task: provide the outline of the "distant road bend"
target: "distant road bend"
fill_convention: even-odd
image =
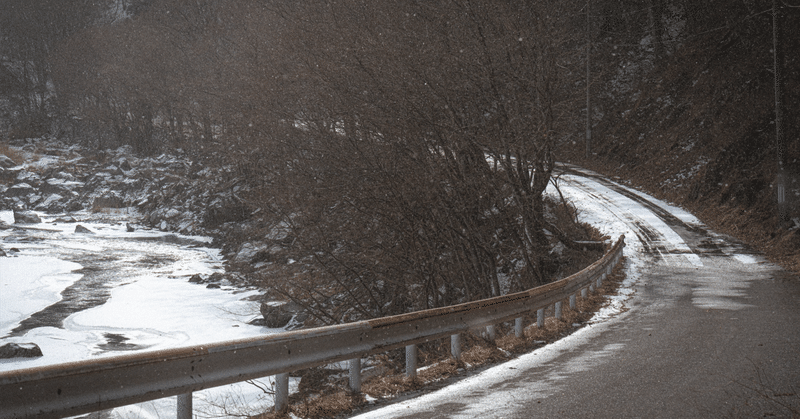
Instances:
[[[561,191],[574,201],[586,219],[609,233],[626,234],[625,264],[628,299],[624,302],[625,310],[587,326],[560,341],[456,383],[439,391],[362,414],[357,418],[587,418],[800,417],[800,279],[770,263],[730,237],[713,233],[689,214],[586,171],[565,167],[560,182]]]

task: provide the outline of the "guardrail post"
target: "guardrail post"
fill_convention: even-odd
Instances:
[[[586,299],[588,294],[588,290],[587,288],[583,288],[581,291],[581,297],[585,299],[585,297]]]
[[[522,317],[519,317],[515,319],[515,326],[514,330],[515,332],[515,336],[518,338],[522,338],[524,333],[523,326],[523,321]]]
[[[351,391],[355,393],[361,393],[361,358],[356,358],[349,360],[349,386]]]
[[[562,302],[560,301],[555,303],[555,310],[554,308],[555,313],[555,317],[557,320],[561,320],[562,318]]]
[[[456,360],[460,360],[461,354],[461,343],[460,334],[451,335],[451,345],[450,349],[452,357]]]
[[[496,330],[494,325],[488,325],[490,326],[486,326],[486,331],[487,339],[492,342],[496,340]]]
[[[274,407],[276,412],[281,412],[285,411],[288,407],[288,382],[289,376],[287,372],[282,374],[277,374],[275,377],[275,386]]]
[[[589,292],[594,293],[595,291],[594,280],[589,286]]]
[[[537,327],[541,329],[544,325],[544,310],[543,308],[537,310]]]
[[[192,394],[190,391],[189,393],[181,394],[177,396],[177,419],[192,419],[193,408],[192,405]]]
[[[569,298],[569,305],[570,309],[575,310],[576,308],[576,302],[577,294],[571,294]]]
[[[417,373],[417,349],[416,345],[406,345],[406,377],[415,377]]]

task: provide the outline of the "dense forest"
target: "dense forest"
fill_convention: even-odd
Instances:
[[[657,110],[648,106],[678,95],[675,79],[693,83],[674,63],[700,57],[686,51],[759,50],[759,70],[769,66],[772,3],[768,1],[608,0],[478,1],[458,0],[374,2],[355,0],[302,3],[278,0],[111,0],[107,1],[1,0],[0,15],[0,133],[4,141],[45,136],[96,149],[130,146],[144,156],[179,150],[186,158],[247,180],[238,211],[259,220],[247,234],[273,246],[261,258],[271,266],[260,273],[263,278],[292,278],[270,286],[305,306],[323,323],[384,315],[496,295],[543,284],[556,274],[549,236],[567,237],[543,197],[559,160],[569,159],[589,164],[596,159],[641,168],[626,174],[639,177],[652,153],[645,135],[628,128],[661,111],[662,120],[682,121],[681,104],[665,103]],[[786,156],[796,156],[797,126],[789,126],[786,132]],[[796,23],[797,8],[778,1],[781,19]],[[780,60],[786,78],[797,77],[795,60]],[[769,97],[769,78],[761,73],[758,90]],[[797,37],[783,43],[796,49]],[[624,144],[645,147],[633,153]]]

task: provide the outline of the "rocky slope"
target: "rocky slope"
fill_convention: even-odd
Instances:
[[[65,145],[57,140],[39,139],[12,140],[4,152],[0,152],[0,210],[39,211],[55,214],[87,210],[101,219],[104,213],[128,213],[132,223],[188,235],[208,234],[216,238],[224,237],[234,223],[245,219],[251,214],[237,195],[245,191],[230,169],[205,167],[195,163],[179,153],[144,158],[137,156],[127,147],[112,150],[96,151],[84,149],[76,145]]]

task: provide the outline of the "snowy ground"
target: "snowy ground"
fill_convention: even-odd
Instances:
[[[90,214],[70,214],[80,222],[53,222],[58,217],[45,217],[42,224],[26,225],[24,229],[0,230],[0,241],[12,257],[0,257],[0,346],[9,343],[37,343],[44,353],[43,357],[0,360],[0,372],[120,354],[132,351],[157,350],[253,336],[281,331],[247,324],[259,316],[259,303],[252,299],[258,292],[228,286],[214,289],[187,281],[194,274],[207,275],[222,269],[219,251],[210,247],[208,238],[184,236],[149,230],[126,231],[125,222],[113,222],[114,214],[106,214],[101,222],[80,219],[97,217]],[[259,386],[244,383],[197,393],[195,403],[198,414],[205,412],[212,416],[224,416],[214,406],[258,408],[264,398],[269,406],[273,402]],[[175,399],[171,398],[116,409],[113,417],[148,418],[166,418],[175,416]],[[0,212],[0,219],[13,224],[12,212]],[[75,233],[77,224],[87,227],[93,234]],[[121,218],[130,218],[130,214],[116,214]],[[263,380],[262,386],[270,387],[268,380]]]

